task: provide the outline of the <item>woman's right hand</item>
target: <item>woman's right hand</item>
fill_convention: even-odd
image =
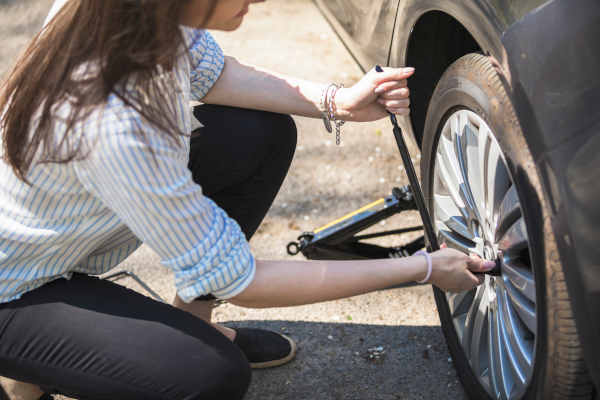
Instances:
[[[448,248],[442,248],[441,250],[431,253],[432,263],[432,273],[429,282],[443,290],[451,292],[460,292],[470,290],[483,282],[483,277],[477,277],[473,272],[485,272],[495,268],[495,262],[491,261],[486,261],[475,255],[469,256],[457,250]]]

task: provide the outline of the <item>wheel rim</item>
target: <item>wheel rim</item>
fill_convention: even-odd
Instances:
[[[456,333],[473,372],[492,398],[512,400],[522,397],[530,382],[535,358],[535,345],[537,325],[535,279],[531,261],[527,231],[517,192],[500,147],[491,129],[478,115],[468,110],[458,110],[450,115],[443,128],[437,146],[434,171],[433,198],[433,212],[436,230],[441,242],[467,253],[475,253],[488,260],[502,259],[501,276],[485,276],[485,283],[471,291],[446,296]]]

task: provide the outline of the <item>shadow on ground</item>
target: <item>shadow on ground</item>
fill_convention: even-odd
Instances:
[[[259,327],[287,334],[297,342],[299,349],[296,359],[288,365],[271,369],[254,371],[252,384],[246,399],[306,400],[311,399],[327,400],[340,399],[348,400],[439,399],[463,399],[464,395],[448,357],[447,349],[440,328],[433,326],[398,326],[355,324],[350,321],[333,323],[274,321],[246,321],[224,322],[230,327]],[[442,377],[440,371],[446,371]]]

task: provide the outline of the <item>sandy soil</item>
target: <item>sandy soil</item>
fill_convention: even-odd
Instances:
[[[285,332],[297,341],[300,349],[296,360],[285,367],[255,373],[247,399],[320,399],[324,400],[345,399],[381,400],[394,399],[462,399],[464,394],[451,363],[440,327],[431,290],[428,286],[413,286],[382,291],[338,301],[286,309],[250,310],[228,305],[220,306],[215,313],[216,319],[229,325],[262,327]],[[388,120],[365,124],[346,124],[343,129],[342,146],[336,147],[334,138],[325,132],[321,121],[295,117],[299,132],[298,146],[292,168],[268,216],[250,243],[257,258],[288,259],[284,246],[304,231],[309,231],[391,192],[392,187],[407,184]],[[264,67],[312,80],[350,84],[363,74],[310,0],[271,0],[254,6],[241,29],[233,33],[214,33],[227,54]],[[4,75],[19,52],[39,27],[51,2],[47,0],[0,0],[0,76]],[[149,249],[143,246],[121,266],[125,269],[137,273],[166,299],[172,299],[174,293],[171,274],[160,267],[158,257]],[[418,224],[418,216],[413,213],[399,216],[371,230],[394,228]],[[379,360],[369,359],[370,350],[380,345],[385,352]],[[392,238],[388,243],[399,244],[403,238]],[[135,283],[124,280],[123,284],[138,289]],[[417,167],[420,158],[414,150],[414,160]]]

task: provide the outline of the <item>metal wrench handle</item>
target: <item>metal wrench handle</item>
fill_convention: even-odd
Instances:
[[[397,145],[399,149],[410,184],[412,189],[416,204],[423,222],[425,236],[429,244],[428,251],[435,251],[440,249],[439,245],[428,210],[425,204],[423,193],[413,166],[409,151],[404,140],[401,129],[398,124],[396,117],[393,113],[388,112],[393,126],[393,130]],[[378,72],[383,72],[383,69],[378,65],[374,68]]]

